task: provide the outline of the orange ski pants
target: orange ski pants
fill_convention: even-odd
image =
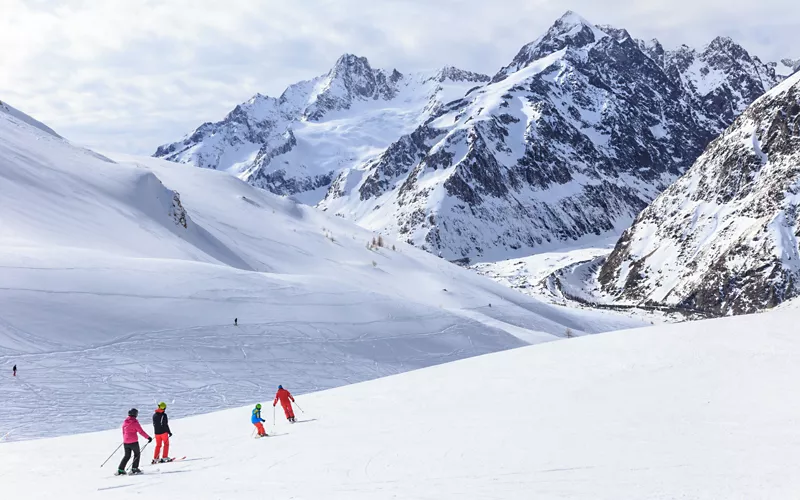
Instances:
[[[254,424],[256,427],[257,431],[259,435],[263,435],[266,434],[262,423],[260,422]]]
[[[159,454],[163,444],[163,458],[167,458],[169,455],[169,433],[163,433],[155,436],[156,445],[154,455],[154,459],[159,459]]]

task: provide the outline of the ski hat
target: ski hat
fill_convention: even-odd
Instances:
[[[128,416],[135,418],[138,416],[138,410],[135,408],[133,408],[128,411]]]
[[[259,409],[259,411],[262,407],[263,406],[259,403],[260,404],[256,404],[256,409]]]
[[[279,390],[282,390],[283,388],[282,384],[281,386],[280,384],[278,387]]]
[[[159,403],[158,404],[158,408],[164,410],[167,408],[167,404],[165,402],[161,402]]]

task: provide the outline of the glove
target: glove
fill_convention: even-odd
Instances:
[[[170,432],[168,433],[169,437],[172,437],[174,435]]]
[[[148,437],[148,443],[151,443],[153,441],[152,437]]]

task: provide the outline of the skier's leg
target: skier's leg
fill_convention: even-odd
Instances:
[[[156,446],[155,444],[154,458],[152,459],[156,460],[159,458],[159,454],[161,450],[163,437],[162,439],[163,434],[158,434],[155,436]]]
[[[261,436],[265,435],[266,433],[264,429],[263,424],[260,422],[259,422],[255,424],[255,425],[257,429],[258,435]]]
[[[287,420],[291,420],[292,414],[291,406],[288,402],[286,403],[282,403],[282,406],[286,416]]]
[[[134,470],[139,468],[140,456],[140,449],[138,441],[137,442],[130,445],[133,452],[133,458],[132,469]]]
[[[125,470],[125,469],[130,458],[131,457],[132,449],[129,444],[124,444],[124,455],[119,465],[118,470]]]
[[[163,437],[164,450],[163,453],[163,458],[168,458],[169,454],[169,435],[170,434],[166,433],[162,435]]]

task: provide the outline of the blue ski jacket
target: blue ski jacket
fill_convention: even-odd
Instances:
[[[261,422],[265,422],[265,420],[261,418],[261,410],[257,409],[253,409],[251,419],[251,423],[254,424]]]

